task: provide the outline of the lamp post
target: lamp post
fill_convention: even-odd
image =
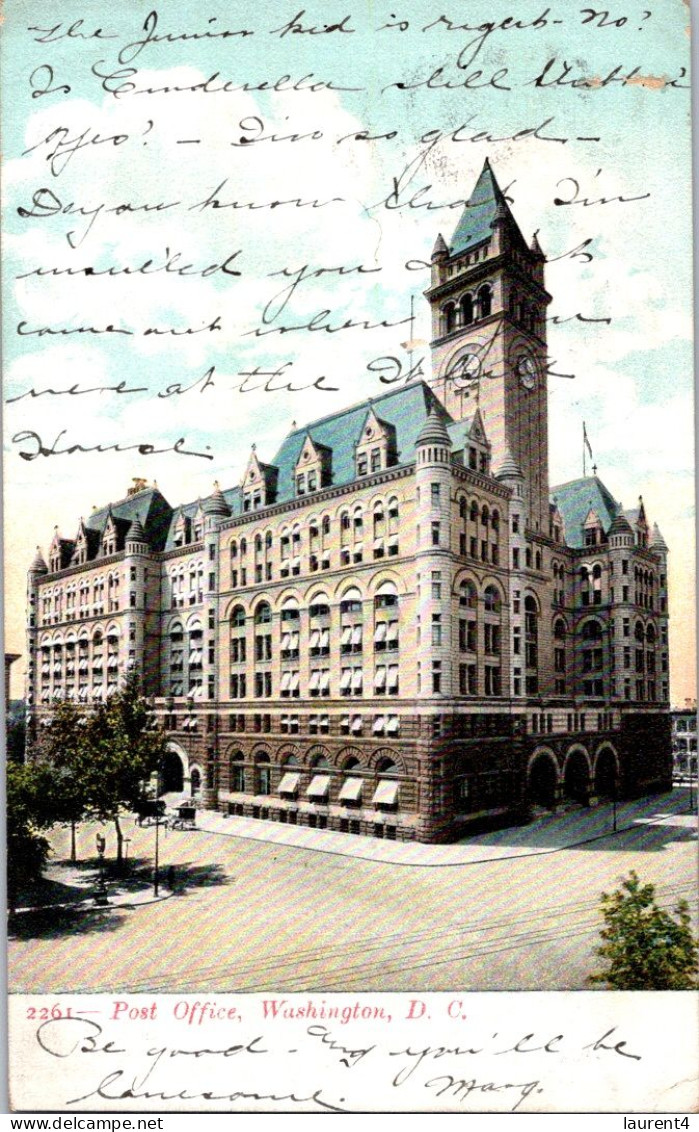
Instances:
[[[104,836],[98,833],[96,836],[96,845],[98,854],[99,866],[99,879],[95,897],[95,903],[99,906],[104,906],[108,904],[108,894],[104,874],[104,857],[106,846],[106,840]]]
[[[160,823],[159,802],[161,775],[161,764],[159,760],[156,772],[155,805],[155,841],[154,864],[154,884],[153,893],[156,898],[159,894],[159,829]]]

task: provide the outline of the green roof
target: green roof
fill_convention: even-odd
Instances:
[[[487,158],[475,187],[466,205],[452,237],[450,251],[451,256],[460,254],[478,245],[491,238],[493,233],[493,224],[499,209],[504,208],[508,219],[522,240],[523,239],[510,210],[505,197],[496,180]]]
[[[566,544],[573,548],[584,548],[584,524],[591,508],[598,515],[606,535],[620,509],[620,505],[597,476],[580,478],[552,488],[551,497],[561,514],[564,523]]]
[[[397,465],[409,463],[414,459],[416,440],[432,405],[436,404],[439,412],[449,422],[450,418],[427,385],[421,380],[313,422],[291,433],[286,437],[272,462],[279,470],[277,502],[283,503],[295,498],[295,469],[307,434],[315,442],[332,450],[332,487],[348,484],[356,479],[355,447],[362,434],[368,411],[373,410],[378,418],[395,430],[396,461]]]
[[[122,537],[137,515],[140,519],[150,548],[156,552],[164,549],[173,510],[157,488],[147,488],[118,502],[102,508],[92,513],[85,524],[90,539],[89,530],[97,533],[98,537],[96,541],[98,546],[104,531],[110,509]]]

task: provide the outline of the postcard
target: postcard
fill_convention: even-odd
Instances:
[[[4,558],[8,835],[10,1093],[14,1112],[693,1112],[696,1107],[696,744],[690,50],[687,0],[614,0],[610,8],[556,0],[332,0],[275,4],[7,0],[3,14],[3,260]]]

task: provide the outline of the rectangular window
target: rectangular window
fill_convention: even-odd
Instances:
[[[431,540],[433,546],[440,546],[440,523],[437,521],[433,521],[431,524]]]
[[[431,501],[433,506],[438,506],[440,499],[440,483],[431,483]]]
[[[442,667],[441,661],[433,661],[432,666],[432,693],[441,693]]]
[[[432,614],[432,646],[441,646],[442,642],[442,637],[441,614]]]

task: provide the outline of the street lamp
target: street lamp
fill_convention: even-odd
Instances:
[[[106,846],[106,840],[104,836],[98,833],[96,836],[96,844],[99,862],[99,879],[97,889],[95,895],[95,903],[99,906],[104,906],[108,904],[108,894],[104,874],[104,857]]]
[[[156,772],[155,803],[155,842],[154,865],[154,887],[153,891],[156,898],[159,894],[159,830],[160,822],[159,801],[161,774],[161,764],[159,760]]]

